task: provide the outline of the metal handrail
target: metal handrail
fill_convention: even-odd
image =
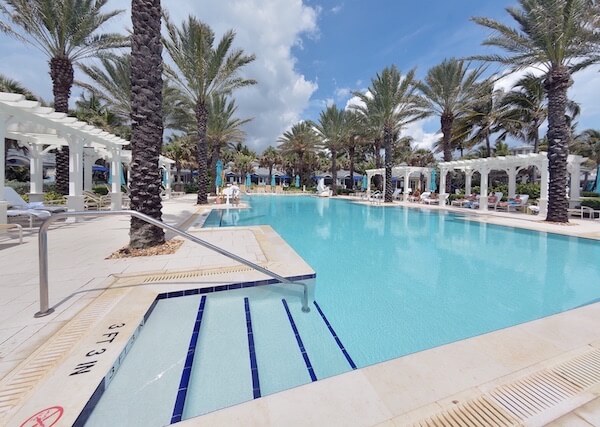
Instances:
[[[54,308],[49,308],[48,273],[48,267],[47,232],[50,225],[59,219],[71,217],[89,217],[126,215],[135,217],[155,226],[172,232],[184,238],[227,257],[247,266],[268,276],[282,283],[303,286],[302,312],[310,312],[308,301],[308,287],[305,283],[292,281],[252,262],[170,225],[164,223],[149,216],[133,210],[121,210],[119,211],[77,211],[56,213],[45,220],[40,226],[38,239],[39,245],[39,261],[40,311],[33,316],[37,318],[46,316],[54,312]]]

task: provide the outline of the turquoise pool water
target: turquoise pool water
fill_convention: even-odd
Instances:
[[[359,205],[346,200],[305,197],[275,197],[257,196],[249,198],[251,210],[212,211],[204,227],[239,225],[271,225],[317,272],[316,298],[347,350],[359,367],[368,365],[564,311],[597,300],[600,296],[600,242],[479,223],[454,214],[415,209]]]

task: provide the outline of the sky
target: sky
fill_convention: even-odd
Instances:
[[[162,4],[177,24],[191,13],[212,27],[218,38],[230,28],[236,31],[235,47],[256,55],[256,61],[243,70],[244,76],[259,81],[256,86],[234,92],[240,117],[253,119],[245,128],[248,146],[259,152],[269,145],[277,145],[277,138],[295,122],[305,119],[317,119],[321,110],[333,103],[343,108],[347,106],[353,92],[366,90],[372,78],[385,67],[394,64],[404,73],[415,67],[421,79],[430,67],[449,57],[460,57],[491,52],[490,48],[480,45],[489,32],[468,20],[473,16],[484,16],[510,23],[505,8],[516,2],[508,0],[481,1],[477,0],[433,0],[412,2],[393,0],[235,0],[220,1],[200,0],[162,0]],[[47,60],[42,53],[4,35],[0,35],[0,73],[17,80],[47,100],[52,99]],[[600,105],[596,98],[600,92],[600,67],[593,67],[576,74],[568,96],[581,104],[582,111],[578,129],[599,128]],[[408,126],[402,133],[414,137],[417,146],[429,148],[439,136],[439,118],[432,117]],[[101,29],[107,32],[123,32],[131,28],[129,0],[108,0],[107,9],[125,9],[124,13]],[[509,75],[497,85],[507,89],[518,79],[518,75]],[[74,88],[71,99],[72,105],[81,91]],[[503,69],[493,64],[491,71],[501,73]]]

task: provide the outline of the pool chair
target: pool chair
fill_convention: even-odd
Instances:
[[[572,216],[576,216],[582,218],[582,219],[586,217],[591,219],[595,219],[596,215],[600,216],[600,211],[599,211],[587,206],[579,206],[581,207],[567,209],[569,215]]]
[[[88,191],[83,191],[84,199],[84,208],[87,210],[102,210],[106,208],[110,207],[111,203],[110,200],[110,196],[104,196]]]
[[[50,206],[41,202],[37,202],[31,203],[25,202],[22,198],[13,188],[9,187],[5,187],[4,196],[10,207],[16,210],[28,211],[33,210],[39,210],[46,211],[51,213],[60,212],[64,212],[68,209],[64,206]]]
[[[451,202],[451,206],[464,207],[471,207],[472,204],[477,201],[477,196],[473,194],[470,195],[462,199],[458,199],[454,200]]]
[[[320,178],[318,182],[317,189],[316,188],[317,194],[317,196],[322,197],[331,197],[333,193],[333,191],[327,186],[325,186],[324,182],[324,178]]]
[[[402,189],[398,188],[396,189],[395,189],[392,195],[392,199],[395,200],[401,200],[402,198]]]
[[[494,208],[495,211],[496,209],[496,208],[501,201],[501,200],[503,196],[503,192],[495,192],[494,195],[488,198],[488,208]]]
[[[377,190],[377,191],[371,193],[370,196],[369,200],[370,202],[379,204],[380,203],[383,201],[383,193]]]
[[[437,194],[429,192],[426,192],[421,195],[421,202],[425,204],[431,205],[432,204],[440,204],[440,198]]]
[[[29,229],[31,230],[33,227],[33,222],[35,219],[44,220],[51,216],[51,212],[45,210],[35,209],[11,209],[13,208],[7,210],[7,217],[12,218],[27,218],[29,222]]]
[[[519,195],[518,198],[512,198],[505,202],[499,202],[494,210],[505,210],[508,212],[520,210],[524,212],[527,206],[528,198],[529,200],[529,195]]]

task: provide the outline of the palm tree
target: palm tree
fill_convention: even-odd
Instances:
[[[255,55],[246,55],[241,49],[230,50],[236,34],[231,30],[225,33],[217,46],[213,46],[215,41],[215,34],[208,25],[191,16],[178,29],[165,14],[167,34],[164,44],[177,70],[168,70],[168,74],[178,86],[182,93],[188,97],[193,106],[196,119],[198,141],[197,146],[197,159],[199,167],[199,186],[197,204],[208,204],[207,194],[208,186],[208,157],[207,126],[209,113],[208,106],[212,94],[223,95],[229,95],[236,89],[255,84],[256,80],[246,79],[240,76],[241,69],[255,59]]]
[[[367,94],[355,93],[366,107],[362,106],[357,107],[366,115],[371,113],[376,121],[380,123],[383,130],[383,138],[385,150],[385,181],[386,187],[385,202],[392,202],[393,189],[392,184],[392,167],[393,159],[392,146],[394,135],[399,133],[404,125],[423,118],[430,113],[425,110],[426,102],[418,95],[414,68],[403,77],[395,66],[386,68],[372,80]]]
[[[588,158],[593,163],[592,167],[596,167],[600,165],[600,130],[594,129],[585,130],[574,138],[571,148],[574,153]],[[598,193],[600,189],[596,189]]]
[[[68,113],[68,104],[74,77],[73,65],[84,59],[95,56],[100,52],[109,49],[128,46],[127,38],[117,34],[98,34],[99,27],[123,11],[119,10],[105,12],[101,11],[109,0],[85,0],[0,0],[0,11],[5,19],[0,28],[4,32],[42,51],[49,59],[50,71],[53,87],[54,107],[57,112]],[[56,156],[56,190],[63,194],[68,194],[68,147],[64,147]]]
[[[505,64],[515,70],[532,66],[543,67],[546,71],[544,78],[544,87],[548,100],[548,155],[550,176],[548,210],[546,220],[556,222],[568,222],[568,210],[569,205],[566,195],[568,145],[570,138],[570,129],[566,119],[567,97],[567,90],[572,83],[571,73],[591,64],[597,57],[600,35],[597,30],[596,13],[590,13],[592,5],[597,7],[596,3],[589,0],[519,0],[519,6],[505,9],[516,22],[518,29],[491,19],[479,17],[472,19],[477,23],[495,32],[484,41],[484,45],[495,46],[505,51],[505,55],[500,54],[480,56],[477,59]]]
[[[233,165],[233,171],[241,177],[242,183],[245,175],[254,171],[253,161],[254,163],[255,159],[253,157],[242,153],[243,152],[239,152],[234,156]]]
[[[295,159],[295,173],[299,174],[302,184],[307,184],[308,180],[308,175],[306,169],[306,163],[310,154],[315,152],[318,142],[318,136],[310,122],[302,121],[292,126],[292,128],[284,133],[278,140],[281,144],[279,147],[283,156],[293,156]]]
[[[208,118],[206,136],[211,154],[209,163],[210,165],[210,173],[212,177],[216,170],[216,165],[223,151],[228,148],[232,148],[234,144],[242,143],[245,139],[246,133],[240,128],[253,119],[240,119],[235,117],[237,110],[234,99],[228,100],[225,95],[214,93],[210,98],[208,105]],[[215,179],[211,179],[211,189],[215,191]]]
[[[23,95],[27,100],[42,101],[42,100],[27,88],[25,87],[19,82],[4,75],[0,74],[0,92],[4,92],[15,93]]]
[[[276,165],[282,164],[282,159],[280,153],[275,147],[269,146],[263,152],[259,159],[259,163],[261,167],[265,167],[269,169],[269,183],[271,182],[273,169]]]
[[[417,85],[423,94],[427,103],[427,109],[433,114],[439,115],[442,134],[442,144],[444,161],[452,161],[452,132],[455,119],[460,118],[474,101],[478,99],[479,89],[478,81],[485,69],[481,67],[469,71],[470,64],[452,57],[431,68],[423,81]]]
[[[345,113],[346,117],[347,135],[343,144],[343,148],[348,157],[349,164],[350,182],[354,189],[354,179],[355,163],[357,155],[357,150],[365,146],[367,139],[367,134],[363,128],[364,122],[364,117],[354,110],[346,110]]]
[[[340,108],[339,110],[335,104],[326,108],[320,115],[319,122],[315,124],[315,128],[321,139],[321,145],[330,152],[331,160],[332,187],[333,195],[336,195],[337,173],[337,158],[340,151],[344,149],[344,144],[348,138],[350,129],[347,122],[348,118],[346,112]]]
[[[131,198],[131,208],[148,215],[158,220],[162,218],[161,181],[158,165],[163,136],[162,93],[163,84],[162,75],[161,12],[160,0],[132,0],[132,19],[133,27],[131,61],[131,86],[132,158],[131,167],[132,180],[130,184]],[[143,248],[164,243],[164,231],[136,218],[131,218],[130,246],[134,248]]]
[[[104,103],[93,92],[88,95],[84,92],[76,102],[76,108],[74,112],[75,117],[79,120],[84,121],[92,125],[126,139],[130,139],[131,131],[129,126],[123,124],[122,116],[115,114],[108,104]]]
[[[188,135],[176,136],[169,137],[168,141],[162,148],[163,154],[175,161],[176,177],[176,185],[181,185],[181,168],[184,166],[190,166],[194,163],[192,162],[193,154],[193,141]]]

